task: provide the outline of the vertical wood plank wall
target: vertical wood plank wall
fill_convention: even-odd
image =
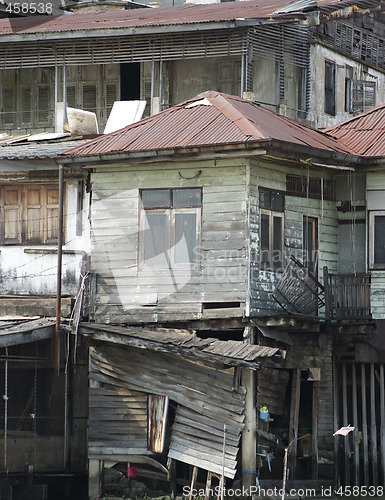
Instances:
[[[385,486],[385,474],[384,429],[385,419],[384,382],[384,365],[376,363],[337,363],[336,370],[335,398],[338,403],[338,417],[336,422],[337,426],[353,425],[355,429],[346,436],[335,436],[337,452],[337,459],[342,466],[338,470],[338,480],[340,485],[364,486]]]

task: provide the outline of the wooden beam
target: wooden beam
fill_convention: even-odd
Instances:
[[[363,446],[364,454],[363,452],[364,468],[364,483],[362,484],[369,485],[369,468],[368,445],[368,436],[367,417],[367,413],[366,382],[366,376],[365,365],[363,362],[361,365],[361,385],[362,399],[361,403],[362,409],[362,424],[363,442]]]
[[[312,409],[313,416],[312,431],[312,479],[317,481],[318,477],[318,430],[319,408],[319,382],[315,381],[313,384]]]
[[[342,374],[343,392],[342,396],[343,400],[343,425],[345,426],[349,425],[348,418],[348,413],[347,398],[348,400],[347,391],[347,382],[346,369],[346,365],[347,364],[343,363],[342,368]],[[350,446],[349,437],[344,440],[344,447],[345,451],[344,456],[345,483],[345,484],[350,485],[350,468],[349,464],[350,452]]]
[[[372,462],[372,485],[377,487],[378,483],[378,461],[377,438],[376,413],[375,392],[375,387],[376,383],[374,373],[374,363],[370,363],[370,368],[370,413],[371,421],[370,425],[371,441],[371,450],[370,450]]]
[[[55,337],[55,321],[51,321],[50,324],[36,328],[25,329],[21,332],[16,330],[17,327],[7,329],[6,332],[0,332],[0,348],[9,346],[25,344],[48,339]]]
[[[296,369],[292,371],[292,385],[291,400],[290,413],[289,436],[289,443],[293,441],[290,447],[288,454],[288,459],[289,479],[295,479],[296,466],[297,444],[298,433],[299,415],[300,396],[301,388],[301,370]]]
[[[352,382],[352,395],[353,417],[353,425],[355,428],[355,434],[358,430],[358,415],[357,392],[357,384],[356,369],[356,365],[354,362],[351,366]],[[354,484],[359,486],[360,482],[359,479],[360,475],[359,458],[359,445],[356,439],[354,442],[354,476],[355,480]]]

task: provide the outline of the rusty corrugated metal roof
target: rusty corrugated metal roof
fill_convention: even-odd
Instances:
[[[253,147],[263,146],[273,141],[277,141],[315,148],[332,152],[351,154],[350,150],[325,134],[319,131],[273,112],[247,100],[213,91],[207,91],[192,99],[146,119],[94,140],[83,146],[71,149],[62,154],[68,157],[81,157],[165,150],[186,151],[198,148],[226,148],[232,145],[243,145]]]
[[[354,151],[359,155],[367,157],[380,157],[385,156],[385,104],[382,104],[337,125],[325,129],[324,132],[333,137],[348,148]]]
[[[279,11],[294,3],[287,0],[254,0],[205,4],[183,6],[111,11],[81,14],[67,14],[52,18],[45,16],[9,19],[0,19],[0,37],[4,35],[24,35],[36,33],[55,33],[76,32],[98,30],[115,30],[131,28],[182,25],[202,23],[213,23],[250,20],[268,20],[272,19],[287,20],[305,17],[309,7],[308,3],[298,2],[298,10]],[[382,4],[380,0],[317,0],[314,9],[327,14],[351,8],[351,13],[358,9],[370,9]],[[347,16],[346,10],[343,15]]]

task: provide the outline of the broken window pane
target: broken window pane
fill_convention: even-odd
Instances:
[[[195,253],[197,236],[196,231],[196,213],[186,214],[175,214],[175,258],[175,263],[191,263],[195,261]]]

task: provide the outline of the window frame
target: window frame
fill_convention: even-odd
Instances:
[[[285,213],[285,191],[277,190],[261,187],[259,189],[259,255],[259,265],[261,270],[275,272],[279,271],[284,266],[284,235],[285,231],[284,227],[285,219],[284,215]],[[276,209],[261,207],[261,191],[269,191],[272,193],[280,193],[283,197],[283,204],[282,211]],[[281,218],[281,235],[280,239],[282,256],[281,254],[280,266],[274,267],[274,254],[275,250],[274,245],[274,218]],[[269,226],[268,230],[269,234],[269,247],[268,252],[269,256],[269,260],[266,264],[262,262],[263,253],[262,246],[262,215],[267,215],[269,218]]]
[[[310,216],[303,215],[302,228],[303,233],[302,238],[303,262],[304,266],[308,268],[310,272],[314,274],[317,279],[318,275],[318,261],[319,263],[318,255],[319,247],[318,218]],[[311,261],[315,269],[309,269],[308,262],[309,264],[309,260],[305,259],[305,251],[307,250],[304,245],[305,241],[305,224],[311,224],[311,236],[313,249],[312,250],[316,259],[312,260]]]
[[[41,184],[29,183],[31,184],[4,184],[0,185],[0,213],[1,217],[0,224],[0,245],[6,246],[19,245],[25,246],[42,245],[57,245],[58,239],[58,234],[54,237],[49,237],[50,227],[48,218],[49,210],[57,210],[57,219],[59,216],[59,207],[58,203],[49,203],[49,191],[52,190],[59,192],[59,187],[57,183]],[[5,202],[5,191],[9,189],[17,190],[17,205],[12,209],[17,210],[17,236],[13,238],[10,237],[6,238],[6,228],[5,213],[7,209],[7,205]],[[37,208],[41,210],[39,218],[39,236],[36,238],[29,238],[28,212]],[[40,207],[34,206],[28,203],[28,189],[35,189],[39,189],[40,201]]]
[[[194,214],[196,219],[196,248],[201,249],[201,223],[203,200],[203,192],[201,187],[192,187],[160,188],[143,188],[139,190],[139,220],[138,269],[141,271],[152,271],[155,269],[161,271],[167,271],[170,269],[185,269],[200,268],[200,252],[195,253],[195,260],[191,262],[179,263],[175,263],[175,216],[179,214]],[[166,244],[168,260],[168,265],[149,265],[145,260],[145,245],[143,235],[146,228],[146,217],[145,215],[147,211],[153,214],[164,214],[166,217]],[[193,189],[199,189],[201,193],[201,202],[199,206],[194,206],[172,207],[172,191],[191,190]],[[143,191],[158,191],[160,190],[167,190],[170,194],[168,207],[152,207],[144,208],[142,201],[142,195]]]
[[[336,79],[337,81],[336,62],[326,59],[325,60],[325,67],[324,90],[324,112],[332,116],[336,116]],[[328,72],[328,68],[330,68],[330,77],[331,85],[329,86]]]
[[[371,210],[368,214],[369,223],[368,226],[369,239],[368,244],[369,269],[374,270],[385,270],[385,262],[378,264],[374,262],[375,238],[375,216],[385,216],[385,210]],[[385,249],[384,252],[385,254]]]

